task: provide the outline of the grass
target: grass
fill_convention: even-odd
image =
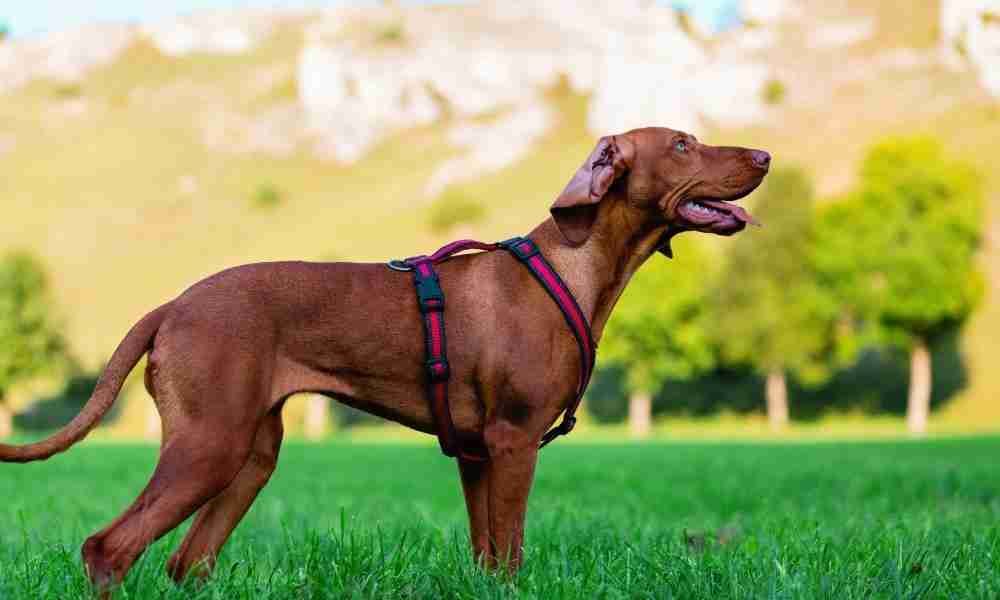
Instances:
[[[990,598],[1000,597],[1000,484],[995,467],[1000,437],[911,443],[821,444],[739,444],[555,445],[542,454],[528,515],[526,566],[514,581],[482,573],[471,561],[466,545],[465,514],[454,467],[430,445],[286,444],[278,471],[226,548],[208,585],[175,587],[165,575],[162,565],[181,538],[175,532],[146,552],[116,597],[131,598]],[[85,537],[115,516],[138,492],[156,460],[153,447],[90,444],[42,464],[0,467],[0,599],[87,597],[87,589],[77,549]]]

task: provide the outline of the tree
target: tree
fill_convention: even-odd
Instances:
[[[803,381],[817,381],[826,375],[827,353],[836,307],[832,297],[819,286],[811,266],[810,253],[814,238],[813,188],[808,176],[799,168],[772,171],[759,195],[753,211],[764,225],[761,229],[744,234],[735,240],[712,298],[712,328],[722,361],[733,366],[749,366],[765,377],[766,413],[773,429],[782,429],[789,419],[786,374],[790,371]]]
[[[830,207],[820,220],[815,264],[828,286],[835,290],[846,322],[853,325],[863,343],[871,340],[910,352],[910,379],[907,408],[907,425],[913,434],[923,434],[926,428],[930,405],[932,367],[929,346],[939,337],[955,330],[965,321],[983,296],[983,278],[974,261],[981,243],[982,191],[977,175],[969,165],[946,158],[939,143],[927,138],[891,139],[873,147],[862,165],[859,187],[844,200]]]
[[[14,419],[14,425],[20,431],[46,432],[63,427],[75,417],[89,400],[99,379],[102,369],[95,371],[84,371],[79,365],[67,363],[67,377],[61,388],[55,392],[34,400],[30,406],[16,415]],[[115,403],[102,419],[102,423],[114,422],[120,415],[123,403]]]
[[[26,253],[13,253],[0,260],[0,438],[9,436],[12,432],[12,413],[6,401],[10,389],[17,383],[45,372],[59,363],[63,354],[64,345],[52,318],[52,305],[43,268],[36,259]]]
[[[650,431],[652,396],[659,391],[667,379],[688,379],[714,367],[714,357],[709,337],[703,320],[706,304],[705,284],[709,264],[692,244],[678,244],[677,260],[667,261],[657,256],[641,269],[624,293],[607,326],[601,348],[603,358],[625,370],[625,386],[629,394],[629,419],[633,435],[640,437],[647,435]]]

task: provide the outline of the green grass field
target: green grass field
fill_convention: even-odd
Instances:
[[[144,598],[996,598],[1000,597],[1000,480],[996,468],[1000,438],[848,444],[683,444],[607,445],[561,443],[543,452],[528,516],[526,566],[515,580],[486,575],[475,567],[467,550],[465,514],[454,467],[430,445],[286,444],[278,471],[224,551],[215,575],[206,586],[175,587],[164,573],[164,562],[181,538],[175,532],[144,555],[116,598]],[[118,513],[141,490],[157,454],[151,446],[89,444],[42,464],[0,467],[0,599],[76,598],[89,596],[77,550],[83,539]]]

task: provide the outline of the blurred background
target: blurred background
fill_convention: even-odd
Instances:
[[[0,7],[0,437],[36,438],[68,421],[85,402],[105,361],[133,322],[201,278],[237,263],[280,259],[380,261],[430,250],[455,238],[501,239],[530,231],[600,136],[650,124],[685,129],[709,142],[765,148],[776,158],[765,187],[745,201],[765,226],[727,240],[695,236],[677,241],[675,261],[654,257],[624,295],[602,343],[598,372],[585,402],[584,439],[663,437],[856,437],[970,433],[1000,430],[1000,219],[1000,0],[761,0],[674,1],[294,2],[196,0],[168,3],[36,1]],[[297,436],[417,437],[316,396],[288,403],[285,427]],[[98,436],[157,439],[159,423],[138,368]]]

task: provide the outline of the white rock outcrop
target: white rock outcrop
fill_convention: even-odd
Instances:
[[[741,0],[740,7],[743,20],[757,24],[771,25],[783,20],[795,18],[800,14],[802,9],[800,2],[792,0]]]
[[[982,85],[995,97],[1000,98],[1000,0],[941,0],[941,22],[942,42],[947,53],[958,53],[969,61],[978,72]]]
[[[163,54],[176,57],[197,53],[226,54],[242,54],[252,50],[271,34],[280,15],[265,12],[243,11],[221,11],[210,13],[201,13],[197,15],[145,26],[142,31]]]
[[[141,38],[149,39],[160,51],[169,56],[181,56],[197,52],[223,54],[236,54],[249,52],[267,38],[279,23],[299,17],[293,13],[282,14],[252,11],[231,11],[202,14],[141,27],[124,24],[107,24],[87,26],[24,39],[12,39],[0,44],[0,93],[16,89],[36,79],[47,79],[68,83],[80,81],[92,70],[111,64],[131,45]]]
[[[537,136],[548,128],[542,91],[564,81],[575,91],[593,96],[587,123],[596,135],[642,125],[659,124],[697,131],[706,123],[742,124],[762,116],[761,90],[768,75],[765,68],[746,59],[719,60],[681,30],[675,12],[666,6],[642,0],[626,0],[616,3],[582,3],[565,0],[495,0],[471,6],[441,8],[415,7],[396,12],[382,8],[331,11],[307,32],[307,42],[301,53],[297,77],[300,99],[319,152],[342,162],[355,161],[394,131],[435,122],[446,114],[463,119],[509,111]],[[471,137],[460,144],[482,168],[501,168],[505,162],[479,150]],[[444,169],[429,185],[435,191],[454,171],[479,169],[465,164]],[[476,129],[484,149],[501,137]],[[496,153],[515,161],[519,151]]]
[[[593,132],[603,134],[622,131],[650,124],[660,124],[694,132],[700,127],[700,115],[697,105],[702,96],[693,89],[696,84],[687,77],[696,73],[698,65],[707,63],[704,54],[689,38],[678,31],[673,31],[654,41],[623,35],[615,36],[604,53],[589,109],[588,126]]]
[[[112,63],[137,38],[134,28],[122,25],[102,25],[85,27],[54,33],[36,38],[9,40],[0,45],[0,92],[16,89],[35,79],[49,79],[66,83],[76,82],[82,79],[92,70]]]
[[[448,119],[456,123],[449,135],[463,156],[443,164],[427,186],[432,194],[464,176],[477,176],[521,159],[557,118],[544,93],[562,83],[590,98],[587,124],[596,136],[652,123],[697,132],[707,124],[741,125],[766,116],[761,91],[770,73],[752,56],[775,43],[776,23],[795,11],[793,0],[764,0],[742,8],[757,27],[729,33],[709,44],[692,38],[681,26],[677,14],[667,3],[648,0],[623,0],[613,3],[560,0],[485,0],[477,3],[443,6],[412,5],[404,8],[361,7],[333,9],[309,19],[300,12],[231,11],[200,14],[151,25],[94,27],[0,44],[0,92],[40,77],[75,82],[93,69],[113,62],[131,44],[146,39],[168,56],[208,53],[239,54],[253,51],[279,28],[294,23],[305,27],[305,41],[294,66],[297,96],[276,106],[247,112],[217,89],[180,80],[130,91],[129,99],[154,105],[197,96],[201,114],[194,116],[204,143],[212,149],[288,156],[304,147],[327,159],[348,163],[359,159],[395,132]],[[287,64],[280,61],[256,70],[246,82],[245,96],[257,97],[293,78]],[[57,108],[82,114],[94,108],[81,100]]]
[[[449,140],[452,145],[465,151],[465,155],[445,161],[430,178],[425,191],[430,196],[438,196],[448,185],[467,180],[472,180],[489,173],[499,170],[524,158],[549,128],[553,119],[552,111],[540,102],[526,105],[490,123],[464,123],[453,128],[449,133]]]

